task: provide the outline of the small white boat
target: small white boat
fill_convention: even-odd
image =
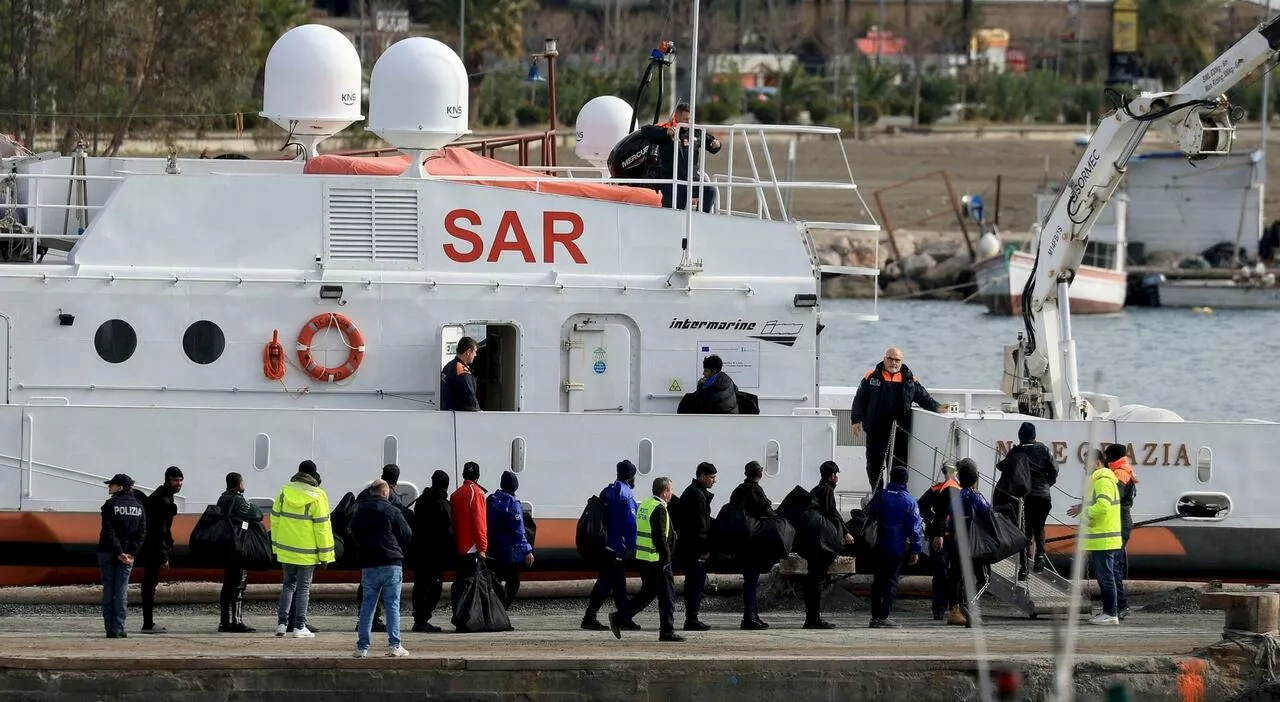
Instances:
[[[1255,278],[1239,280],[1192,279],[1176,280],[1162,279],[1159,284],[1158,293],[1159,305],[1163,307],[1180,308],[1259,309],[1280,309],[1280,289],[1273,276],[1269,276],[1269,281]]]

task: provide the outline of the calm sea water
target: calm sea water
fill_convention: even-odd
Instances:
[[[1188,419],[1209,420],[1262,419],[1280,421],[1280,311],[1220,310],[1208,315],[1173,309],[1131,308],[1115,315],[1075,316],[1072,321],[1082,388],[1118,396],[1122,404],[1141,404],[1169,409]],[[825,385],[855,385],[891,345],[902,347],[906,363],[928,388],[998,388],[1001,371],[1000,355],[1003,344],[1013,344],[1023,327],[1021,318],[989,316],[981,305],[931,301],[880,301],[878,308],[881,321],[867,322],[856,318],[872,310],[870,300],[829,300],[822,303],[823,332],[820,338],[822,357],[821,382]],[[1102,372],[1099,384],[1093,379],[1096,372]]]

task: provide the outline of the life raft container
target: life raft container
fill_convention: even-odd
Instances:
[[[305,324],[299,335],[297,345],[300,365],[312,379],[329,382],[342,381],[352,376],[358,369],[363,359],[365,351],[365,342],[359,330],[349,318],[337,313],[323,313],[314,317]],[[318,333],[331,327],[337,328],[349,350],[347,358],[341,365],[334,367],[326,367],[317,363],[312,354],[312,342]]]

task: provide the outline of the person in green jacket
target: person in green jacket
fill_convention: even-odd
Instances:
[[[1115,569],[1123,544],[1121,529],[1121,503],[1117,477],[1114,472],[1100,461],[1095,459],[1088,462],[1084,468],[1091,472],[1089,487],[1083,507],[1077,505],[1068,510],[1068,515],[1081,517],[1080,532],[1085,540],[1084,549],[1090,554],[1090,560],[1102,597],[1103,612],[1088,621],[1094,625],[1119,625],[1118,594]]]
[[[243,619],[243,601],[247,583],[248,573],[239,562],[224,563],[224,573],[220,598],[220,621],[217,632],[224,633],[251,633],[257,630],[247,625]],[[238,529],[246,522],[262,522],[263,516],[261,509],[244,498],[245,485],[242,476],[237,471],[226,474],[226,491],[218,498],[217,507],[231,519],[234,527]]]

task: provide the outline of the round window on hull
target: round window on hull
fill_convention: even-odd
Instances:
[[[225,349],[225,337],[223,332],[217,324],[211,321],[203,320],[192,323],[187,329],[183,337],[183,350],[187,357],[195,363],[203,365],[212,363],[219,359]]]
[[[101,324],[95,333],[94,342],[95,348],[99,356],[106,362],[115,364],[122,363],[132,357],[137,347],[137,336],[135,331],[129,323],[119,319],[112,319]]]

